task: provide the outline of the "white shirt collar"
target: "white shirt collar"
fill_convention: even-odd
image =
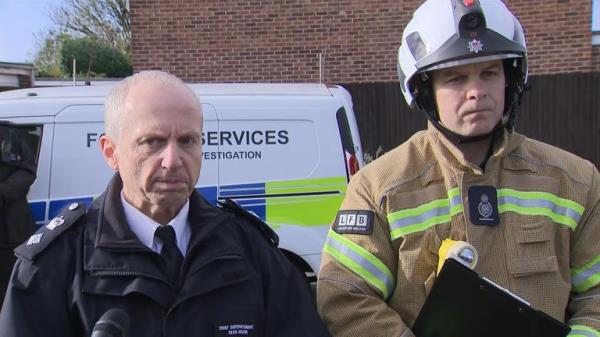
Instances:
[[[125,198],[122,189],[120,195],[126,221],[131,229],[136,235],[142,243],[155,252],[160,253],[162,246],[161,240],[156,240],[154,235],[156,228],[161,225],[149,217],[130,204]],[[177,241],[177,246],[185,257],[191,233],[191,231],[187,220],[189,211],[189,198],[177,214],[167,225],[172,226],[175,232]]]

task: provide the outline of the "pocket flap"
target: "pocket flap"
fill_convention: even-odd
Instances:
[[[534,274],[542,273],[553,272],[558,270],[558,265],[556,256],[548,256],[546,257],[533,257],[514,259],[510,260],[509,265],[509,271],[513,276],[518,277],[526,276]]]
[[[527,223],[523,223],[516,229],[515,234],[515,238],[516,242],[521,243],[525,243],[546,242],[551,240],[553,234],[552,231],[552,227],[548,227],[547,225],[553,225],[549,223],[542,221],[543,222]]]

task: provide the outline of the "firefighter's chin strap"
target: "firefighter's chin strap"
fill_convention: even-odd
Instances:
[[[492,138],[502,133],[504,124],[503,121],[499,121],[497,125],[489,132],[481,135],[471,136],[466,136],[458,134],[448,129],[439,122],[439,120],[431,118],[429,114],[427,114],[429,121],[448,139],[452,142],[456,144],[460,144],[471,143],[480,141]],[[507,131],[512,132],[512,129]],[[506,124],[507,128],[508,130],[508,124]]]
[[[507,118],[503,118],[491,131],[485,134],[474,136],[464,136],[453,132],[443,126],[439,121],[431,119],[430,120],[435,127],[448,139],[452,142],[456,144],[474,143],[480,141],[489,139],[490,140],[487,152],[482,163],[477,163],[483,170],[487,162],[493,153],[493,149],[495,140],[502,134],[504,127],[504,120]],[[512,129],[507,132],[512,132]]]

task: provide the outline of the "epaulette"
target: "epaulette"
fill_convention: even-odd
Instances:
[[[77,203],[73,203],[66,207],[55,217],[45,225],[40,227],[28,240],[15,249],[15,254],[20,257],[31,261],[53,241],[75,223],[85,212],[86,208],[84,204]]]
[[[263,235],[269,242],[272,246],[277,247],[279,243],[279,237],[272,228],[256,215],[247,210],[231,199],[227,198],[222,201],[217,202],[222,209],[230,211],[250,221]]]

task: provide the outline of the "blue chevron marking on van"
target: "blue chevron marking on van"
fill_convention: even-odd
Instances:
[[[38,201],[34,202],[30,202],[29,205],[30,211],[37,226],[42,225],[45,221],[46,207],[47,203],[44,201]]]
[[[196,190],[197,191],[210,203],[215,206],[216,206],[217,202],[217,187],[215,186],[207,186],[203,187],[197,187]]]
[[[265,195],[265,183],[253,183],[251,184],[246,184],[226,185],[220,187],[219,197],[231,197],[240,196]]]
[[[260,183],[256,183],[240,184],[225,185],[221,186],[221,189],[229,190],[230,189],[249,189],[260,188],[264,188],[265,184],[264,182]]]

